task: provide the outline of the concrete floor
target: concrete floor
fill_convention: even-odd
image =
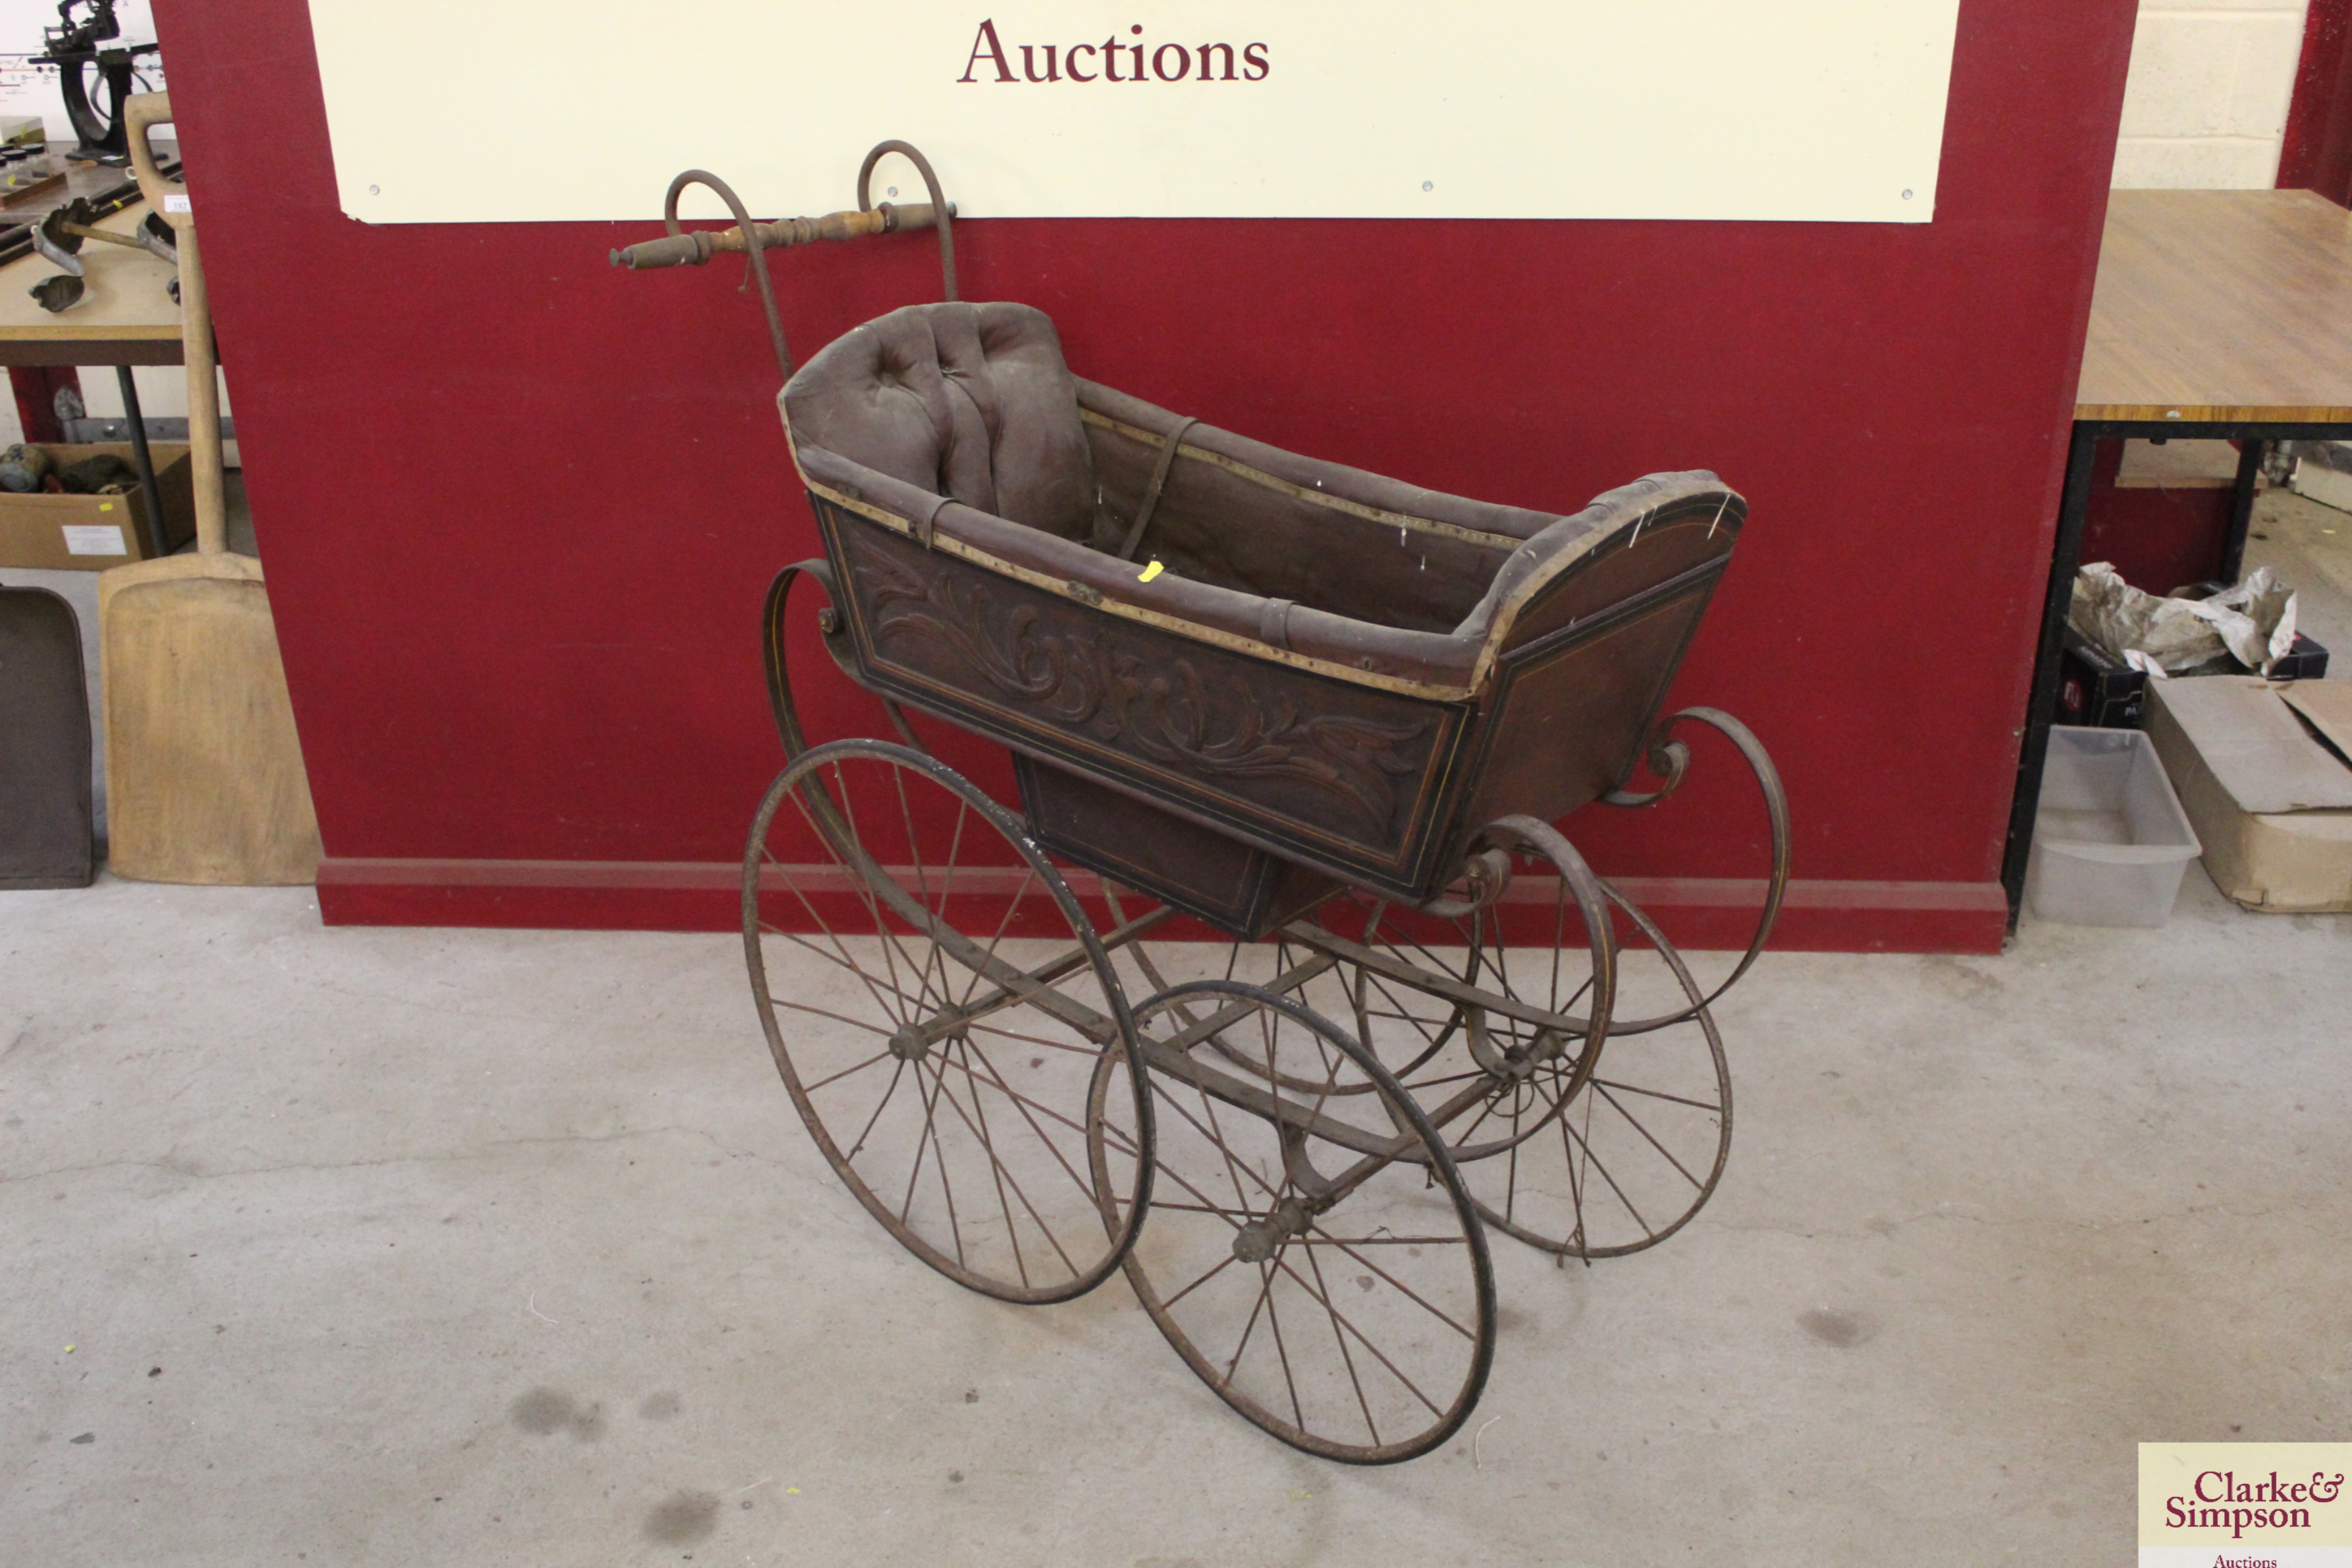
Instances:
[[[799,1126],[761,1046],[734,940],[717,936],[321,929],[307,890],[194,890],[122,883],[0,899],[0,1559],[31,1564],[746,1563],[762,1564],[2095,1563],[2131,1552],[2137,1440],[2352,1436],[2352,919],[2242,915],[2193,870],[2168,929],[2119,932],[2032,924],[2001,959],[1772,955],[1723,1009],[1739,1092],[1737,1148],[1717,1202],[1664,1247],[1632,1259],[1564,1269],[1498,1238],[1503,1326],[1495,1375],[1467,1436],[1407,1467],[1350,1471],[1282,1448],[1227,1412],[1171,1354],[1118,1279],[1074,1306],[1022,1310],[966,1294],[899,1252],[834,1181]]]
[[[2352,515],[2291,491],[2276,489],[2265,491],[2257,500],[2251,522],[2245,559],[2246,571],[2271,565],[2280,580],[2297,589],[2298,628],[2331,651],[2331,679],[2352,679]]]

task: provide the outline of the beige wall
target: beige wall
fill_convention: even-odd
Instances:
[[[2141,0],[2112,184],[2117,187],[2261,188],[2273,185],[2302,37],[2305,0]]]

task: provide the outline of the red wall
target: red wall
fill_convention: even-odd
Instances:
[[[2176,587],[2216,578],[2221,573],[2233,498],[2231,488],[2121,488],[2116,484],[2126,444],[2119,439],[2099,442],[2086,509],[2080,561],[2111,563],[2128,584],[2156,595],[2168,595]]]
[[[1710,466],[1750,498],[1753,518],[1675,694],[1747,717],[1780,759],[1798,822],[1799,941],[1832,945],[1979,946],[1999,941],[1996,877],[2132,26],[2133,1],[1964,0],[1936,220],[1929,226],[1621,222],[969,221],[956,236],[966,298],[1021,298],[1052,313],[1080,374],[1279,445],[1484,498],[1562,511],[1648,470]],[[769,576],[815,546],[772,405],[776,372],[735,268],[630,275],[604,257],[658,224],[367,226],[340,214],[305,7],[297,0],[164,0],[158,6],[258,531],[330,863],[321,888],[329,919],[724,924],[732,917],[724,891],[628,889],[586,868],[566,887],[500,891],[498,861],[729,862],[779,752],[766,713],[755,627]],[[1569,829],[1602,868],[1659,878],[1754,875],[1762,820],[1728,784],[1703,778],[1654,817],[1588,811]],[[803,355],[861,320],[936,293],[936,248],[914,236],[782,256],[774,265],[790,334]],[[843,205],[860,149],[795,121],[780,86],[776,127],[843,171]],[[485,148],[525,181],[536,158],[594,153]],[[838,703],[811,726],[822,735],[867,726]],[[425,876],[353,862],[434,862]]]
[[[2352,0],[2309,0],[2296,78],[2284,134],[2276,187],[2310,189],[2340,205],[2352,204]]]

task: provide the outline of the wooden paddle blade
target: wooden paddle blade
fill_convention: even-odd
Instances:
[[[182,574],[102,585],[102,679],[108,761],[110,867],[119,876],[152,881],[230,885],[294,885],[313,882],[321,848],[265,586],[257,575],[196,574],[193,569],[246,561],[233,556],[181,557],[120,570],[126,576],[179,568]]]

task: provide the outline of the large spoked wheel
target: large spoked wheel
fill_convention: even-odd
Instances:
[[[1727,1160],[1732,1131],[1731,1083],[1721,1040],[1704,994],[1679,953],[1649,918],[1613,887],[1603,889],[1652,946],[1620,954],[1625,1005],[1656,1016],[1612,1027],[1604,1056],[1540,1134],[1464,1168],[1464,1175],[1487,1223],[1532,1246],[1565,1258],[1616,1258],[1653,1247],[1686,1225],[1717,1189]],[[1556,1101],[1531,1085],[1514,1090],[1513,1117],[1549,1113]]]
[[[1143,1003],[1137,1014],[1157,1110],[1156,1152],[1131,1116],[1133,1062],[1107,1053],[1097,1065],[1088,1121],[1096,1186],[1114,1194],[1137,1189],[1136,1167],[1155,1163],[1150,1219],[1126,1260],[1127,1274],[1147,1310],[1188,1365],[1231,1407],[1285,1443],[1328,1458],[1363,1465],[1401,1461],[1430,1451],[1455,1434],[1475,1406],[1491,1365],[1496,1305],[1483,1226],[1443,1140],[1408,1092],[1343,1029],[1285,996],[1238,982],[1211,981],[1181,985]],[[1104,1216],[1115,1235],[1132,1219],[1114,1205]]]
[[[1094,1288],[1122,1260],[1147,1208],[1153,1164],[1131,1160],[1113,1187],[1089,1163],[1086,1128],[1099,1064],[1117,1065],[1125,1098],[1116,1110],[1132,1148],[1149,1154],[1153,1110],[1132,1064],[1134,1022],[1103,946],[1068,887],[1013,817],[953,770],[907,747],[861,739],[805,750],[774,781],[755,818],[744,858],[743,931],[752,993],[779,1071],[811,1135],[852,1194],[903,1245],[936,1269],[974,1290],[1023,1304],[1066,1300]]]

